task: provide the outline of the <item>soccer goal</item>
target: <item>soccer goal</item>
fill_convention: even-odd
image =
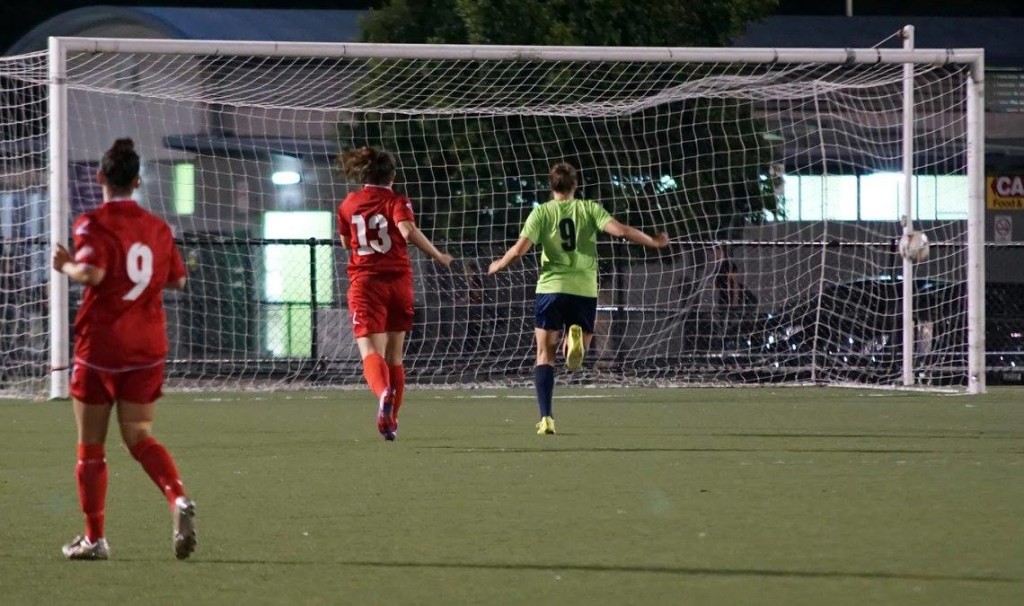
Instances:
[[[345,148],[369,144],[394,152],[400,168],[396,188],[412,197],[421,228],[460,260],[448,271],[415,256],[416,327],[407,344],[409,382],[444,385],[497,385],[526,382],[533,376],[533,288],[538,262],[534,255],[495,280],[484,276],[487,264],[515,240],[529,211],[548,199],[547,173],[554,162],[571,161],[581,170],[580,196],[598,200],[619,219],[648,231],[667,230],[673,242],[665,251],[649,251],[608,238],[600,239],[600,292],[595,340],[583,370],[564,379],[584,383],[669,385],[824,384],[984,391],[983,226],[983,55],[982,50],[495,47],[56,38],[46,53],[0,59],[3,182],[0,219],[0,392],[66,397],[73,314],[82,293],[47,267],[51,243],[68,241],[70,220],[101,201],[95,175],[101,155],[115,137],[133,136],[145,162],[138,200],[172,224],[189,268],[189,288],[166,296],[171,344],[169,389],[272,389],[356,384],[361,372],[347,316],[345,254],[335,235],[334,208],[351,187],[337,173],[333,159]],[[930,247],[901,256],[901,235],[922,231]]]

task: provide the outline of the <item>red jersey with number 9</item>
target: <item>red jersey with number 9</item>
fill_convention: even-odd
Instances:
[[[105,270],[104,279],[96,286],[87,286],[75,322],[75,362],[102,370],[119,371],[149,366],[162,362],[168,353],[165,312],[162,301],[162,292],[166,285],[185,276],[185,267],[168,224],[130,200],[107,201],[98,208],[79,217],[74,224],[75,261]]]
[[[406,196],[395,193],[390,187],[367,185],[360,190],[350,193],[338,207],[338,228],[341,239],[351,251],[348,263],[349,278],[379,274],[411,274],[411,264],[408,254],[406,241],[397,226],[400,221],[414,221],[412,203]]]

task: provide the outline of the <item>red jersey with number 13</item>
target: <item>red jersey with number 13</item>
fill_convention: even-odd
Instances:
[[[350,193],[338,207],[338,228],[341,239],[351,251],[348,263],[349,278],[380,274],[411,274],[411,264],[408,254],[406,241],[397,226],[400,221],[414,221],[412,203],[406,196],[397,194],[388,187],[367,185],[360,190]]]
[[[96,209],[80,216],[74,224],[75,261],[106,270],[104,278],[96,287],[87,286],[75,322],[75,361],[98,369],[115,371],[150,366],[163,361],[168,352],[165,312],[162,301],[162,292],[166,285],[185,276],[185,268],[169,227],[165,221],[145,210],[132,200],[107,201]]]

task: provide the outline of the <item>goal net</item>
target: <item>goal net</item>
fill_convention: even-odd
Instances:
[[[3,340],[0,391],[25,395],[60,391],[73,334],[61,335],[82,294],[59,278],[49,292],[48,250],[51,237],[66,241],[69,221],[102,201],[94,176],[102,153],[116,137],[132,136],[145,162],[137,200],[173,225],[191,280],[186,292],[166,294],[170,342],[168,388],[229,389],[330,386],[360,383],[361,369],[347,314],[346,252],[336,238],[335,207],[352,187],[337,173],[335,157],[348,147],[368,145],[392,151],[399,163],[397,190],[410,196],[422,231],[459,260],[448,270],[415,253],[416,320],[407,342],[406,371],[411,382],[447,385],[513,384],[533,378],[533,301],[539,254],[533,252],[498,278],[485,277],[487,265],[515,241],[530,210],[549,199],[547,175],[553,162],[569,161],[581,169],[580,197],[598,200],[618,219],[651,233],[665,229],[673,243],[655,252],[602,235],[596,336],[582,371],[564,378],[578,383],[734,385],[778,382],[894,386],[906,385],[904,348],[910,348],[913,385],[961,389],[984,380],[978,361],[980,308],[967,303],[981,293],[976,251],[979,195],[971,129],[978,126],[971,69],[980,63],[979,51],[804,51],[716,49],[594,49],[286,44],[66,39],[51,54],[16,57],[1,62],[4,187],[0,192]],[[903,167],[904,62],[914,62],[911,198]],[[906,269],[896,246],[908,208],[913,229],[925,232],[931,244],[928,257]],[[910,317],[903,310],[905,281],[912,293]]]

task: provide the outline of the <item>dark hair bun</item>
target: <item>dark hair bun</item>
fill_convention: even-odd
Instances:
[[[118,138],[104,154],[101,164],[101,169],[110,187],[118,193],[130,192],[135,187],[135,182],[140,173],[140,158],[135,150],[134,141],[130,138]]]
[[[116,139],[111,147],[111,151],[119,153],[130,152],[134,152],[134,140],[128,137]]]

